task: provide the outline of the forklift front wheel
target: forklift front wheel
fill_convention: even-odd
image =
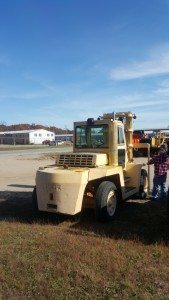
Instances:
[[[113,220],[117,212],[119,202],[118,199],[117,189],[113,182],[107,181],[103,181],[99,186],[96,193],[96,218],[100,221],[109,221]]]

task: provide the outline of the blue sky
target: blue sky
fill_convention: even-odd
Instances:
[[[169,0],[1,0],[0,5],[0,102],[1,108],[0,121],[7,124],[32,123],[54,126],[71,129],[73,121],[85,120],[89,117],[97,117],[103,113],[123,111],[131,111],[136,113],[137,118],[134,124],[135,128],[169,127]]]

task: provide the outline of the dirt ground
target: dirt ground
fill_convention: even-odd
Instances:
[[[0,157],[0,168],[1,172],[0,187],[0,191],[23,191],[23,192],[32,190],[35,184],[35,178],[37,169],[41,166],[43,166],[54,163],[54,159],[41,159],[40,156],[38,158],[37,156],[33,157],[28,156],[15,155],[15,156],[4,157],[4,156]]]
[[[27,155],[23,155],[19,154],[2,155],[0,152],[0,168],[1,172],[0,181],[0,220],[21,219],[25,217],[31,219],[33,215],[32,208],[32,195],[33,189],[35,185],[35,178],[37,169],[41,166],[50,165],[54,163],[54,158],[50,159],[46,159],[42,154]]]

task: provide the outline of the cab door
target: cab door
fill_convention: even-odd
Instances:
[[[122,166],[123,168],[125,167],[126,159],[126,143],[124,131],[124,127],[120,125],[118,125],[117,128],[118,146],[118,165]]]

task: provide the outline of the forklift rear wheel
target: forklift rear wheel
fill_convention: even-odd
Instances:
[[[148,178],[147,171],[144,169],[142,169],[141,172],[140,182],[139,197],[141,199],[146,199],[148,190]]]
[[[32,195],[32,203],[33,211],[37,214],[39,212],[37,200],[36,186],[35,185]]]
[[[117,190],[116,186],[112,182],[108,181],[103,181],[99,186],[96,193],[96,218],[100,221],[109,221],[113,220],[117,212],[118,208],[118,203],[119,205]]]

